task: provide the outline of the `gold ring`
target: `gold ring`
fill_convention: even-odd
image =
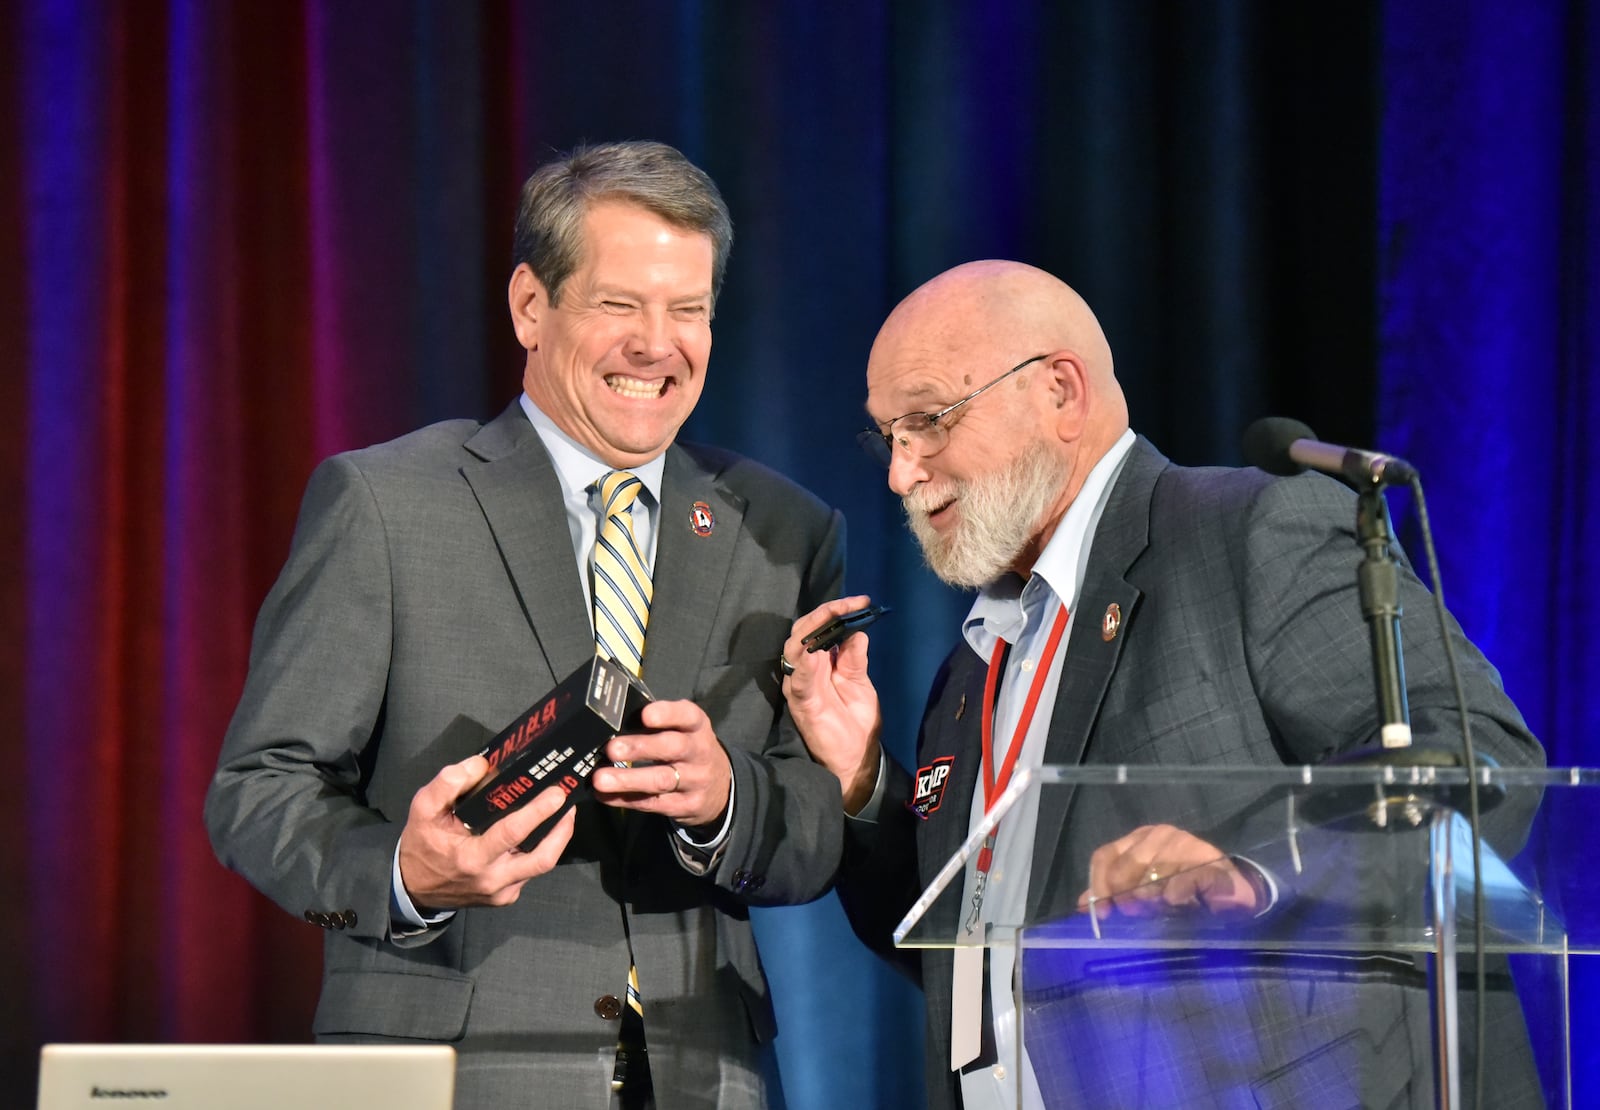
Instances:
[[[681,776],[675,764],[668,764],[674,774],[674,786],[670,792],[677,792],[681,786]]]
[[[1153,867],[1147,872],[1146,879],[1147,882],[1153,884],[1161,881],[1161,874]]]
[[[785,655],[780,654],[779,667],[780,672],[785,676],[793,675],[795,672],[795,668],[787,659]]]

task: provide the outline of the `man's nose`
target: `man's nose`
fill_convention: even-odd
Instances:
[[[896,495],[904,497],[917,485],[928,480],[930,476],[924,464],[925,460],[913,454],[909,448],[893,443],[891,447],[891,454],[888,471],[888,485]]]
[[[634,331],[629,343],[630,353],[639,358],[653,362],[669,357],[675,348],[672,337],[671,321],[665,311],[647,310],[638,314]]]

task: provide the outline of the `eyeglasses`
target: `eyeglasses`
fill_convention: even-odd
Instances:
[[[876,427],[863,430],[857,436],[858,441],[869,456],[886,467],[890,465],[894,447],[899,446],[914,458],[926,458],[941,452],[949,441],[949,428],[945,421],[948,416],[1005,379],[1032,364],[1049,357],[1043,353],[1025,360],[993,380],[937,412],[915,412],[902,415]]]

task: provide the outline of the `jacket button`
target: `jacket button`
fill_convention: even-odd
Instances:
[[[597,998],[594,1004],[594,1012],[601,1018],[609,1021],[619,1019],[622,1013],[622,1003],[616,996],[608,994]]]

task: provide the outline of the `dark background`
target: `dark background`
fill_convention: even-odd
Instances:
[[[1294,4],[991,0],[727,3],[700,0],[210,3],[22,0],[0,16],[0,412],[15,413],[1,449],[0,605],[0,892],[0,942],[10,954],[0,1090],[31,1091],[39,1044],[53,1040],[291,1041],[307,1037],[321,933],[280,913],[213,861],[199,806],[242,676],[254,612],[283,559],[303,483],[318,458],[452,416],[490,417],[517,393],[521,361],[504,306],[516,188],[539,160],[578,141],[652,137],[678,145],[721,184],[737,225],[708,390],[686,433],[771,462],[848,513],[851,585],[896,607],[873,634],[874,671],[890,713],[890,743],[905,754],[928,682],[968,603],[924,572],[879,473],[856,449],[867,347],[892,304],[943,267],[979,257],[1015,257],[1058,273],[1098,309],[1138,428],[1180,463],[1237,463],[1243,427],[1268,412],[1304,418],[1326,440],[1384,447],[1422,467],[1453,611],[1494,661],[1557,765],[1600,764],[1600,717],[1587,696],[1600,668],[1595,562],[1597,366],[1600,17],[1594,2]],[[779,1007],[786,1083],[795,1108],[920,1103],[921,999],[859,950],[831,899],[758,917]],[[1597,1020],[1581,959],[1573,999],[1580,1038]],[[1408,496],[1392,498],[1409,547],[1417,536]],[[1580,1092],[1596,1065],[1577,1060]]]

